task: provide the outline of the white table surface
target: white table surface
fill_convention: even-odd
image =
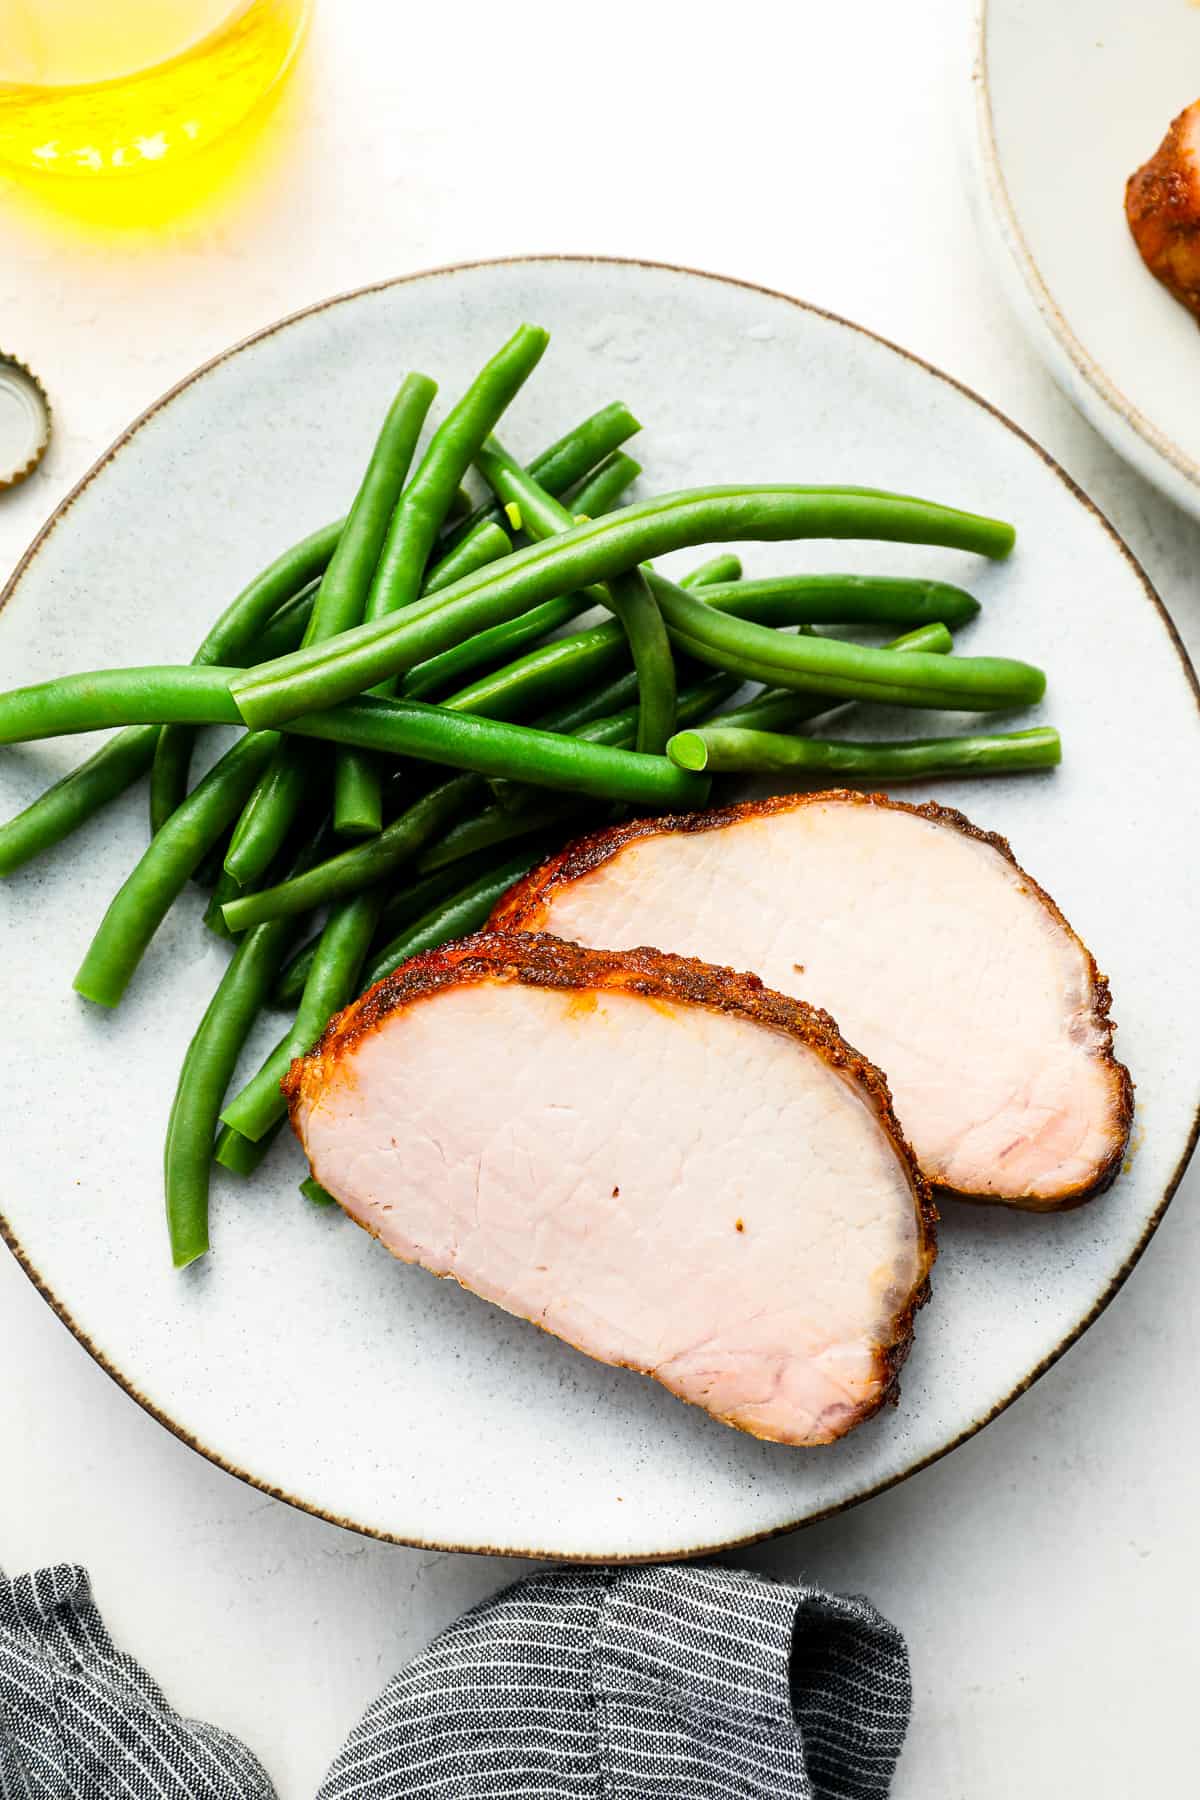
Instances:
[[[199,361],[283,313],[361,283],[440,263],[526,251],[605,252],[675,261],[758,280],[849,315],[934,361],[998,404],[1061,460],[1141,556],[1195,654],[1200,647],[1200,531],[1120,464],[1053,388],[1010,319],[980,247],[961,116],[969,2],[743,0],[712,30],[703,9],[658,3],[606,7],[596,42],[577,37],[571,10],[527,0],[519,15],[469,0],[448,9],[323,0],[307,61],[247,189],[160,232],[89,238],[34,210],[0,177],[0,343],[33,363],[53,392],[58,430],[46,468],[0,507],[0,574],[9,568],[52,506],[133,415]],[[908,1635],[917,1695],[895,1792],[899,1800],[1176,1793],[1191,1743],[1198,1656],[1191,1602],[1200,1573],[1195,1501],[1200,1415],[1193,1369],[1200,1225],[1193,1174],[1127,1288],[1077,1348],[999,1421],[947,1460],[869,1505],[739,1558],[746,1565],[866,1592]],[[115,1635],[156,1674],[176,1706],[241,1733],[272,1771],[282,1800],[307,1800],[343,1736],[388,1675],[469,1603],[523,1571],[517,1563],[403,1551],[338,1531],[243,1486],[172,1439],[100,1372],[0,1251],[0,1560],[11,1573],[55,1559],[84,1561]],[[1117,823],[1114,878],[1137,844]],[[1168,804],[1170,771],[1146,808]],[[453,17],[444,44],[430,19]]]

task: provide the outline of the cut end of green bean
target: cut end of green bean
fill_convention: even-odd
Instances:
[[[523,518],[520,506],[516,501],[505,503],[503,510],[509,524],[513,531],[521,531],[523,527]]]
[[[886,647],[894,651],[911,652],[922,652],[927,654],[948,655],[952,653],[954,645],[950,629],[944,622],[934,622],[914,628],[891,641]]]
[[[181,1270],[204,1257],[208,1254],[210,1247],[209,1233],[206,1225],[202,1230],[198,1230],[185,1236],[177,1232],[172,1232],[171,1245],[172,1263],[177,1270]]]
[[[378,769],[373,759],[351,750],[339,752],[336,759],[335,774],[334,829],[339,838],[360,839],[377,836],[383,825],[382,793]]]
[[[217,1138],[213,1159],[227,1170],[246,1179],[257,1171],[276,1138],[283,1121],[279,1121],[272,1129],[257,1141],[252,1141],[227,1125],[223,1125]]]
[[[708,747],[702,735],[695,730],[686,730],[675,734],[668,740],[667,755],[679,768],[694,772],[704,772],[708,767]]]
[[[107,980],[104,971],[93,968],[84,967],[79,970],[73,980],[72,986],[76,992],[89,1001],[114,1010],[119,1004],[124,992],[124,983],[117,987]]]

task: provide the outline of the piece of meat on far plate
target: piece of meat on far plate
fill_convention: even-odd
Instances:
[[[756,972],[769,987],[797,995],[832,1014],[845,1038],[885,1073],[900,1122],[928,1179],[961,1195],[1047,1210],[1074,1204],[1107,1187],[1121,1166],[1132,1120],[1129,1074],[1112,1054],[1108,987],[1089,953],[1049,897],[1014,859],[1004,839],[978,830],[956,811],[838,790],[794,795],[674,818],[634,821],[578,842],[527,876],[496,906],[493,928],[535,930],[614,950],[642,943]]]
[[[1185,307],[1200,319],[1200,100],[1175,117],[1156,153],[1129,178],[1126,189],[1126,214],[1131,232],[1149,269]]]
[[[838,1439],[893,1397],[935,1251],[929,1191],[895,1122],[883,1077],[844,1043],[824,1014],[765,989],[755,978],[650,951],[604,954],[536,935],[481,935],[408,962],[344,1012],[286,1078],[293,1121],[318,1181],[387,1249],[542,1327],[599,1360],[654,1376],[677,1396],[758,1437],[798,1446]]]

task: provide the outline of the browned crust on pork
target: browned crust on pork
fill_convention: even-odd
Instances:
[[[839,1437],[898,1399],[900,1371],[912,1345],[915,1313],[929,1298],[929,1273],[936,1256],[937,1213],[929,1186],[894,1113],[886,1077],[844,1041],[828,1013],[766,988],[758,977],[646,948],[622,952],[593,950],[541,933],[503,934],[484,932],[410,959],[334,1018],[311,1053],[293,1062],[283,1082],[293,1128],[303,1144],[302,1110],[316,1101],[339,1066],[361,1040],[396,1012],[427,1000],[445,989],[496,981],[577,992],[619,990],[666,1003],[695,1006],[734,1015],[785,1034],[811,1050],[857,1086],[871,1106],[909,1178],[918,1226],[919,1275],[910,1298],[892,1318],[891,1337],[877,1346],[877,1392],[846,1420]]]
[[[1185,307],[1200,319],[1200,173],[1191,149],[1184,144],[1185,133],[1197,110],[1198,103],[1175,117],[1155,154],[1127,180],[1125,206],[1130,231],[1149,270]]]
[[[773,796],[721,808],[649,819],[638,818],[593,833],[571,843],[524,876],[497,904],[488,923],[491,930],[516,933],[543,930],[555,891],[595,872],[631,844],[653,836],[709,831],[815,804],[841,803],[902,812],[957,831],[991,847],[1018,872],[1028,893],[1038,901],[1081,950],[1090,976],[1091,1018],[1100,1038],[1099,1060],[1106,1066],[1112,1092],[1110,1148],[1092,1178],[1050,1196],[1001,1197],[946,1188],[955,1198],[1045,1212],[1068,1210],[1107,1190],[1121,1170],[1133,1123],[1133,1084],[1128,1069],[1113,1055],[1110,987],[1088,948],[1076,934],[1054,900],[1019,863],[1004,836],[981,829],[959,811],[931,802],[912,804],[878,793],[836,789]]]

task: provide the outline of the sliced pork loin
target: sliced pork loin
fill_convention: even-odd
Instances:
[[[1121,1166],[1132,1120],[1131,1082],[1112,1052],[1108,985],[1052,900],[1016,862],[1006,841],[935,805],[911,806],[880,796],[838,791],[780,797],[723,810],[623,825],[579,842],[532,873],[501,902],[491,920],[496,929],[542,931],[613,950],[647,943],[756,972],[770,986],[829,1010],[848,1040],[885,1072],[899,1119],[927,1178],[959,1194],[1045,1210],[1072,1205],[1107,1187]]]
[[[1130,229],[1147,267],[1187,309],[1200,319],[1200,100],[1176,116],[1156,153],[1128,179],[1126,191],[1126,213]]]
[[[932,1206],[878,1072],[844,1044],[829,1018],[745,976],[650,951],[604,954],[541,936],[480,936],[410,961],[351,1006],[286,1078],[293,1122],[317,1178],[351,1216],[393,1252],[558,1335],[596,1359],[651,1374],[675,1394],[754,1436],[809,1446],[839,1438],[893,1395],[934,1254]]]

